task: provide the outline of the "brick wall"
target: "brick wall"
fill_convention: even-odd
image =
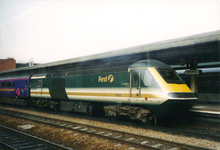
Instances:
[[[0,72],[3,71],[13,69],[17,68],[16,67],[16,60],[15,62],[14,58],[9,58],[5,59],[0,59]]]

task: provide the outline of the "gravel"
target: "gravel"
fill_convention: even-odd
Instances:
[[[20,119],[7,117],[7,116],[0,115],[0,123],[17,129],[17,126],[25,124],[31,124],[36,126],[26,131],[32,134],[54,142],[76,149],[92,149],[96,150],[103,149],[101,150],[114,149],[128,149],[132,147],[124,145],[121,143],[116,143],[111,141],[100,139],[96,137],[93,137],[65,129],[51,127],[51,126],[32,123]],[[111,123],[107,123],[99,121],[89,120],[79,118],[69,117],[51,114],[33,111],[29,110],[25,110],[14,108],[4,107],[0,106],[0,108],[21,112],[29,113],[32,114],[42,116],[59,119],[69,121],[85,124],[116,130],[148,136],[166,140],[202,147],[211,149],[215,149],[220,150],[220,142],[215,141],[206,139],[201,139],[193,137],[182,135],[173,135],[169,133],[165,133],[158,131],[136,127],[115,124]]]

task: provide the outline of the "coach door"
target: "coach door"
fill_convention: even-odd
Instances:
[[[130,74],[130,98],[137,98],[141,97],[141,73],[135,72],[131,73]]]
[[[43,88],[43,82],[45,81],[44,79],[46,78],[46,74],[35,74],[37,75],[32,75],[31,79],[30,80],[30,96],[33,97],[41,97],[45,96],[45,92]]]

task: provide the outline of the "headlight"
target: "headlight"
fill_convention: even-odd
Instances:
[[[168,93],[168,97],[169,96],[173,98],[196,98],[194,94],[192,93]]]

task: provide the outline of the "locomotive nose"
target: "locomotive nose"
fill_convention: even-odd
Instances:
[[[153,114],[158,117],[176,117],[185,115],[192,107],[197,101],[196,99],[182,100],[175,100],[171,99],[173,100],[168,100],[156,108],[152,108],[152,110]],[[151,107],[149,107],[150,108],[151,110]],[[153,111],[156,110],[158,111]]]

